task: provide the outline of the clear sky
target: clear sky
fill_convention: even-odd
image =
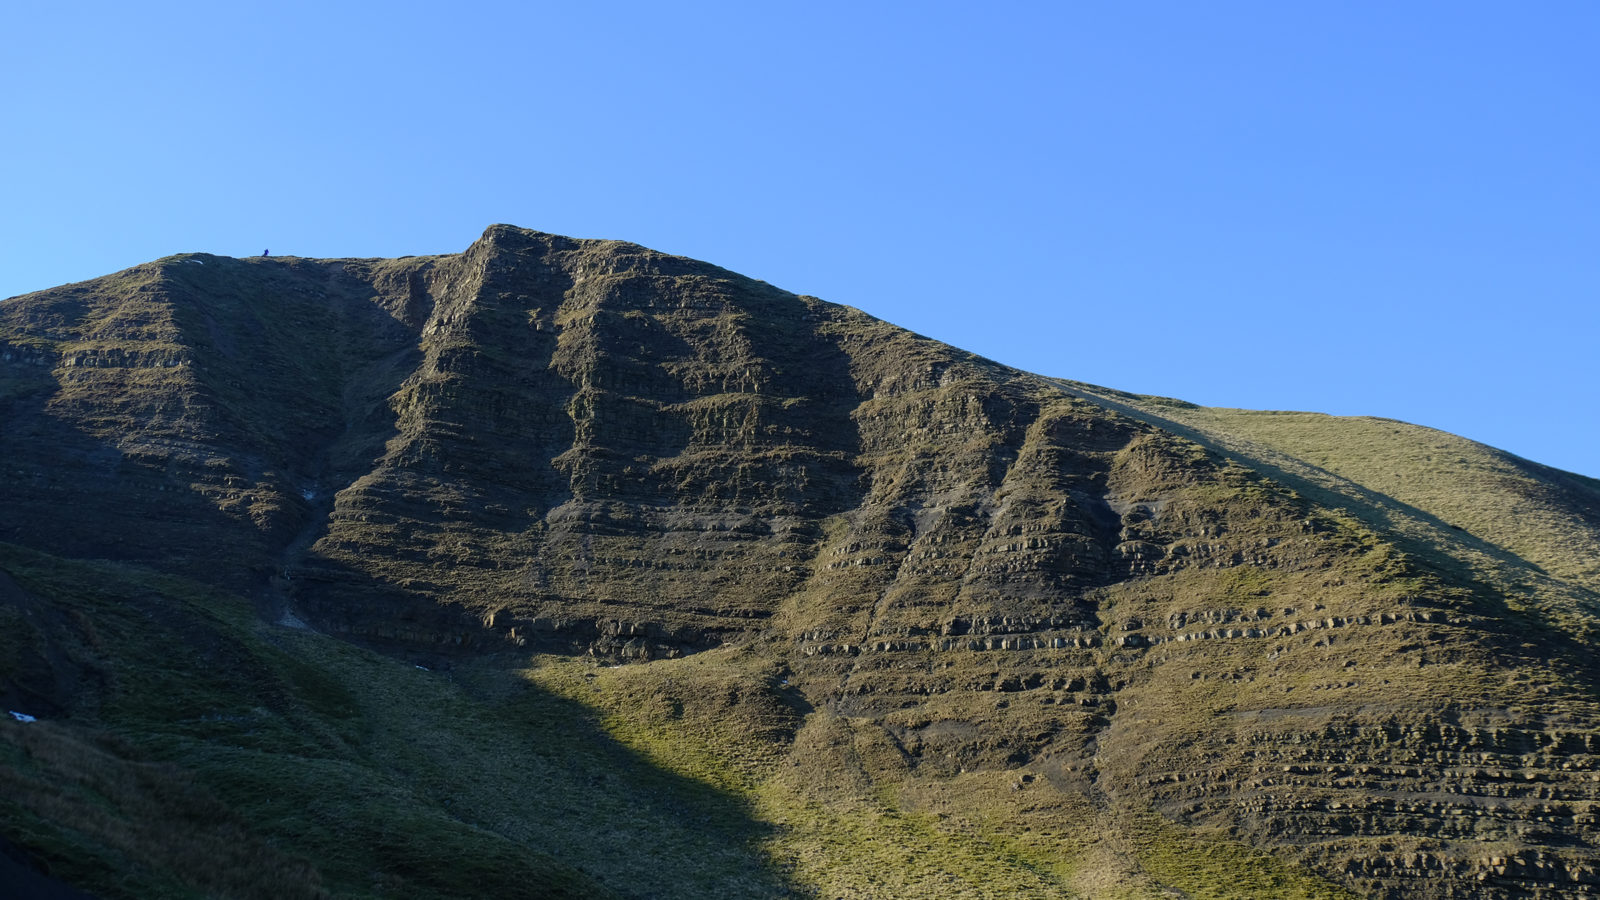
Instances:
[[[388,256],[461,251],[495,221],[582,237],[620,238],[700,259],[840,303],[1024,369],[1210,405],[1388,416],[1445,429],[1560,467],[1600,477],[1600,3],[1356,2],[740,3],[24,3],[8,6],[0,57],[0,298],[99,275],[172,253]]]

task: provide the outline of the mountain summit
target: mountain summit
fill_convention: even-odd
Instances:
[[[1385,420],[1211,409],[1024,373],[905,331],[854,310],[623,242],[577,240],[497,224],[462,254],[382,260],[176,256],[0,304],[0,703],[37,720],[0,722],[0,831],[30,866],[102,896],[1565,897],[1600,895],[1600,668],[1600,484],[1428,429]]]

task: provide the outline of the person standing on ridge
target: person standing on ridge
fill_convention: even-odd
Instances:
[[[269,254],[269,249],[264,249],[261,255],[264,258],[269,257],[270,253]]]

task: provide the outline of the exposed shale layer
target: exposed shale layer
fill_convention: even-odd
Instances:
[[[1600,490],[1593,481],[1528,465],[1515,470],[1545,527],[1499,523],[1488,500],[1423,490],[1403,503],[1336,458],[1342,427],[1402,457],[1410,445],[1323,417],[1292,430],[1019,372],[824,301],[641,247],[493,226],[463,254],[390,260],[236,259],[189,253],[0,304],[0,540],[68,559],[114,561],[250,598],[263,621],[291,623],[429,666],[568,658],[529,677],[560,694],[572,656],[602,663],[612,736],[644,746],[690,732],[735,778],[724,785],[775,831],[765,851],[789,892],[852,896],[1267,896],[1326,896],[1538,898],[1600,896],[1600,718],[1593,653]],[[91,717],[70,686],[92,677],[93,661],[72,660],[56,630],[81,629],[19,587],[0,596],[38,639],[0,660],[3,697]],[[672,896],[675,888],[612,881],[620,896]],[[847,849],[850,842],[902,846],[906,857]],[[715,657],[749,676],[708,675]]]

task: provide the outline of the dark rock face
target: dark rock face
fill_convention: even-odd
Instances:
[[[1569,896],[1599,890],[1594,675],[1586,649],[1390,547],[1359,523],[1171,434],[1066,393],[1054,384],[910,334],[861,313],[633,245],[573,240],[496,225],[462,255],[394,260],[171,258],[92,282],[9,300],[0,309],[0,538],[66,555],[135,561],[247,590],[274,616],[287,609],[321,629],[379,647],[455,654],[526,648],[647,662],[740,643],[778,660],[815,715],[790,736],[797,761],[826,768],[823,715],[873,729],[888,748],[866,774],[925,804],[974,773],[1016,773],[1006,828],[1047,832],[1069,818],[1149,815],[1239,840],[1374,897]]]

